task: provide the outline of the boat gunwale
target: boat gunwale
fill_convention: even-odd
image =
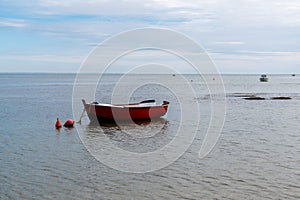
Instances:
[[[117,105],[119,104],[114,105],[116,104],[99,104],[87,103],[86,105],[90,106],[101,107],[115,108],[124,109],[146,109],[151,108],[164,107],[170,105],[168,104],[161,104],[145,105],[139,104],[141,105],[135,105],[123,104]]]
[[[168,107],[169,103],[169,101],[164,101],[160,104],[156,104],[155,100],[149,100],[153,102],[149,103],[150,102],[144,102],[129,104],[110,104],[100,103],[96,102],[86,103],[85,99],[82,99],[84,106],[88,106],[90,109],[93,105],[95,108],[98,107],[114,108],[121,109],[148,109],[153,108]]]

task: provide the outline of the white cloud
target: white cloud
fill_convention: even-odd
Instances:
[[[42,0],[26,1],[26,3],[20,3],[20,1],[12,0],[7,2],[7,4],[12,4],[16,6],[22,7],[30,13],[34,13],[44,15],[77,15],[119,15],[150,16],[156,16],[157,20],[177,17],[182,17],[190,21],[197,20],[198,22],[202,19],[207,20],[207,18],[212,19],[220,24],[218,25],[230,26],[237,25],[241,26],[274,25],[300,25],[300,5],[298,0],[288,0],[284,1],[280,0],[243,0],[239,1],[233,0],[205,0],[201,1],[189,0],[149,0],[145,1],[135,0],[88,0],[84,1],[80,0]]]
[[[265,1],[257,0],[250,0],[236,1],[226,0],[224,1],[220,1],[217,12],[220,17],[220,21],[224,23],[225,26],[239,25],[240,26],[254,26],[254,27],[267,25],[270,26],[280,26],[299,25],[300,12],[299,1],[295,0],[282,1],[280,0],[263,0]],[[293,12],[290,12],[292,8]]]
[[[149,0],[145,1],[135,0],[47,0],[33,0],[29,1],[9,0],[4,2],[19,8],[18,16],[25,16],[24,19],[0,18],[0,27],[26,28],[34,33],[53,38],[65,42],[62,46],[61,51],[66,51],[77,45],[79,50],[83,46],[98,43],[110,36],[129,29],[153,26],[172,28],[187,35],[198,42],[203,44],[212,52],[224,52],[223,54],[217,53],[213,54],[214,58],[219,62],[222,69],[233,69],[233,66],[244,65],[246,70],[248,65],[252,67],[256,64],[261,66],[274,64],[274,66],[285,63],[294,66],[299,65],[299,45],[300,23],[300,5],[299,0],[242,0],[238,1],[234,0]],[[77,62],[73,59],[69,60],[63,56],[54,57],[48,56],[38,57],[34,56],[29,58],[21,57],[16,57],[16,59],[32,60],[50,62],[56,61]],[[78,50],[78,54],[83,53]]]
[[[213,0],[207,1],[183,0],[149,0],[145,1],[133,0],[66,0],[62,1],[58,0],[40,0],[28,1],[22,4],[15,0],[11,0],[11,4],[19,5],[24,8],[24,13],[40,15],[41,19],[54,16],[58,19],[50,24],[54,27],[59,24],[59,16],[70,16],[68,23],[72,24],[75,20],[77,25],[73,29],[81,29],[85,28],[86,32],[92,33],[94,30],[93,26],[109,29],[115,29],[116,23],[123,23],[121,30],[124,28],[135,28],[152,25],[174,28],[179,31],[186,30],[199,32],[197,31],[221,29],[225,27],[236,27],[242,29],[242,27],[253,27],[251,28],[270,26],[282,27],[289,26],[300,26],[300,6],[297,0],[288,0],[283,2],[280,0],[243,0],[239,1],[231,0]],[[86,18],[85,24],[76,21],[76,15],[81,16],[96,16],[96,18]],[[111,27],[107,28],[105,22],[109,22]],[[71,16],[75,16],[73,21]],[[123,24],[133,24],[129,26]]]
[[[124,0],[88,0],[84,1],[80,0],[66,0],[62,1],[58,0],[38,0],[35,6],[47,11],[53,14],[63,14],[61,15],[70,14],[77,14],[100,15],[110,15],[141,14],[145,14],[145,6],[143,1],[138,1],[132,0],[128,1]],[[39,11],[36,8],[35,11]]]
[[[214,44],[221,45],[242,45],[246,43],[239,41],[216,41],[218,42],[214,42]]]
[[[300,61],[300,52],[261,52],[251,51],[247,52],[241,51],[243,52],[231,53],[208,53],[212,59],[216,64],[222,73],[281,73],[294,73],[299,72],[298,68]]]
[[[169,9],[178,8],[182,9],[191,8],[197,8],[197,5],[199,5],[200,2],[199,1],[196,3],[195,1],[191,1],[173,0],[162,1],[160,0],[152,0],[147,3],[148,7],[156,8],[171,8]]]
[[[210,52],[209,55],[218,60],[235,60],[233,59],[242,60],[255,60],[272,59],[287,60],[296,61],[300,63],[300,52],[272,52],[264,51],[266,52],[256,51],[238,51],[240,52],[226,53],[220,53]]]
[[[77,64],[81,62],[83,58],[79,56],[75,56],[57,55],[17,55],[1,55],[0,58],[1,60],[20,61],[26,61],[43,62],[68,63],[70,63]]]
[[[8,27],[21,28],[27,26],[27,23],[23,20],[12,19],[6,18],[0,18],[0,27]]]

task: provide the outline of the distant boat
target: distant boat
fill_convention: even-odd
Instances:
[[[295,76],[295,74],[292,74],[292,76]]]
[[[112,121],[128,121],[133,120],[131,121],[148,120],[158,118],[166,114],[168,108],[169,102],[164,100],[162,104],[156,104],[154,100],[146,100],[138,103],[128,104],[106,104],[95,102],[91,103],[87,103],[83,98],[82,100],[83,104],[86,111],[91,122]]]
[[[266,74],[262,74],[259,80],[262,82],[268,82],[268,78]]]

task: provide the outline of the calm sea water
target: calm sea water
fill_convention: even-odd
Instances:
[[[0,74],[0,199],[300,199],[300,75],[293,77],[289,75],[270,75],[269,83],[260,83],[257,75],[223,75],[227,98],[227,112],[224,128],[217,144],[207,157],[199,160],[198,153],[210,119],[210,108],[209,93],[202,79],[190,74],[191,84],[199,88],[197,96],[189,101],[199,101],[201,112],[201,120],[196,138],[186,152],[176,161],[170,165],[157,171],[137,174],[120,172],[105,165],[93,158],[84,147],[75,128],[57,131],[54,126],[57,115],[64,121],[72,116],[72,92],[75,75],[69,74]],[[116,144],[127,150],[138,152],[146,152],[161,148],[173,138],[177,128],[180,112],[176,95],[162,87],[148,85],[140,88],[132,96],[133,102],[146,99],[169,100],[171,104],[167,115],[163,120],[149,124],[136,125],[128,125],[127,129],[136,130],[137,126],[146,129],[154,129],[163,125],[161,131],[153,136],[140,139],[133,139],[116,126],[108,126],[101,128],[89,124],[89,120],[85,117],[81,124],[75,124],[88,132],[88,137],[98,139],[106,135]],[[109,92],[114,86],[117,75],[107,75],[98,88],[97,100],[108,103],[110,99]],[[241,96],[255,95],[268,98],[276,96],[291,96],[291,100],[246,101]],[[159,75],[160,78],[167,79],[172,82],[172,75]],[[154,75],[140,75],[139,78],[143,80]],[[186,89],[180,87],[180,83],[174,82],[181,91]]]

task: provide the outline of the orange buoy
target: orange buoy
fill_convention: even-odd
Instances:
[[[62,127],[62,125],[59,119],[58,117],[55,125],[56,129],[58,129]]]
[[[74,120],[70,119],[66,121],[63,126],[69,128],[73,127],[75,122]]]

